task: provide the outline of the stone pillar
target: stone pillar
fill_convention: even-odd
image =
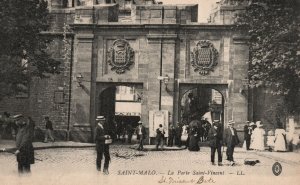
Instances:
[[[233,56],[232,65],[232,75],[230,75],[230,79],[232,80],[232,84],[230,90],[229,88],[230,94],[232,96],[229,97],[231,102],[232,110],[232,116],[236,123],[236,128],[240,130],[242,130],[244,125],[248,119],[248,89],[247,85],[244,84],[248,77],[248,67],[247,63],[249,60],[249,49],[245,41],[246,41],[245,38],[238,37],[234,37],[233,40],[231,47],[234,51],[234,52],[230,54]]]
[[[165,77],[167,79],[162,80],[161,104],[161,109],[164,110],[168,110],[171,115],[170,120],[169,121],[173,120],[173,114],[174,94],[174,86],[175,80],[174,71],[175,69],[174,65],[175,61],[175,40],[163,40],[162,45],[162,72],[161,76]]]
[[[179,62],[182,60],[184,61],[185,57],[186,49],[186,38],[179,39],[177,39],[175,46],[175,53],[174,72],[174,94],[173,99],[174,97],[173,112],[173,123],[175,124],[180,121],[180,105],[181,99],[179,91],[180,91],[179,87],[180,81],[180,74],[182,75],[185,71],[185,65]]]
[[[160,54],[161,45],[160,41],[154,40],[156,41],[148,40],[147,54],[146,52],[148,63],[148,78],[146,84],[144,84],[144,96],[146,96],[148,105],[147,104],[148,110],[148,114],[150,110],[159,110],[159,104],[160,104],[159,100],[160,82],[157,78],[160,74],[160,62],[161,52]],[[146,126],[149,126],[149,122],[148,125]]]
[[[71,114],[71,129],[72,127],[71,137],[86,142],[91,140],[90,135],[91,137],[91,129],[90,111],[91,83],[92,76],[91,72],[92,66],[92,60],[93,42],[94,34],[77,34],[75,38],[75,46],[73,76],[72,86],[72,90],[73,94],[72,93]]]

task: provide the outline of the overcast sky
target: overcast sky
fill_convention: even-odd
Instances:
[[[213,5],[217,2],[221,0],[157,0],[163,2],[163,4],[198,4],[198,22],[207,22],[207,19],[209,16],[210,11]]]

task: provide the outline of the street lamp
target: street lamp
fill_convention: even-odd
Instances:
[[[82,85],[83,77],[81,73],[78,73],[76,76],[77,84],[78,82],[77,87],[82,87]]]
[[[165,75],[164,80],[163,78],[163,82],[165,86],[165,90],[168,91],[169,91],[168,87],[168,83],[170,79],[168,75]]]
[[[164,76],[158,76],[158,80],[162,80],[165,86],[165,90],[168,91],[169,91],[168,87],[168,83],[170,79],[170,78],[167,74]]]

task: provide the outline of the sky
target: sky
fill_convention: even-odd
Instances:
[[[209,17],[210,11],[213,8],[211,7],[217,3],[215,2],[221,1],[219,0],[157,0],[163,2],[163,4],[198,4],[198,22],[207,22],[207,18]]]

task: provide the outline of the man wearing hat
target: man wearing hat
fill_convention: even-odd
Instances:
[[[96,149],[97,153],[96,166],[98,171],[101,171],[101,162],[104,154],[105,159],[104,164],[103,174],[107,175],[109,174],[108,169],[110,160],[109,145],[104,142],[106,141],[104,140],[112,138],[107,134],[107,130],[103,127],[107,126],[105,124],[106,120],[104,116],[97,116],[96,120],[97,126],[96,124],[95,137]]]
[[[18,115],[14,116],[14,118],[16,120],[16,124],[20,127],[16,136],[16,150],[15,154],[17,158],[18,166],[18,172],[21,173],[30,173],[30,168],[31,164],[34,164],[34,149],[32,144],[33,140],[33,125],[31,121],[26,120],[24,116],[22,115]]]
[[[181,140],[182,130],[182,126],[178,121],[175,129],[176,138],[175,136],[175,144],[179,147],[181,147],[182,143]]]
[[[225,144],[227,147],[226,156],[227,154],[227,160],[230,161],[230,162],[232,166],[236,163],[234,163],[233,155],[235,146],[239,144],[239,139],[237,135],[237,132],[235,128],[233,128],[233,124],[236,123],[232,120],[231,119],[228,123],[228,127],[229,128],[225,129]]]
[[[221,151],[222,143],[222,131],[221,126],[219,122],[215,120],[212,127],[210,129],[208,133],[208,138],[211,149],[211,161],[212,165],[215,165],[215,152],[217,149],[218,157],[218,166],[222,166],[222,155]]]
[[[48,142],[48,138],[50,138],[52,141],[53,143],[55,140],[53,136],[53,127],[52,120],[51,122],[49,118],[47,115],[44,119],[45,121],[45,125],[46,129],[44,142],[46,143]]]
[[[244,139],[246,143],[246,149],[249,150],[250,150],[250,146],[252,131],[252,125],[254,125],[254,124],[252,121],[250,124],[250,121],[247,121],[245,126],[244,127]]]
[[[143,150],[143,141],[146,137],[146,131],[144,126],[143,126],[141,121],[139,121],[138,124],[139,124],[136,129],[136,132],[137,138],[139,141],[139,145],[138,150]]]

